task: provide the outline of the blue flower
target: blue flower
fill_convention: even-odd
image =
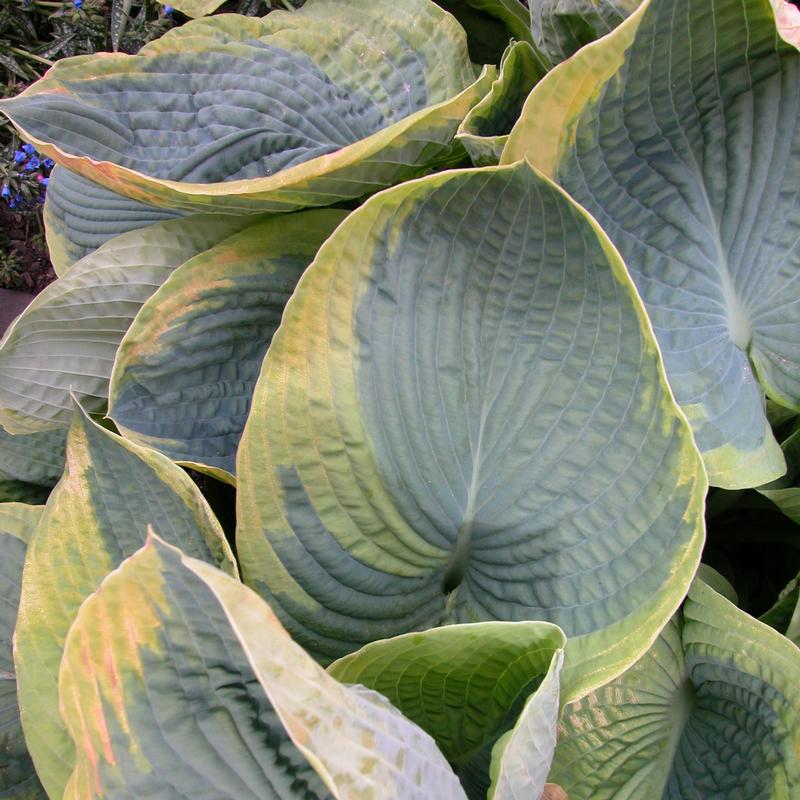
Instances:
[[[47,187],[49,183],[49,178],[45,177],[40,181],[41,186]]]
[[[165,16],[170,17],[172,16],[174,12],[174,8],[170,5],[169,6],[168,4],[163,6],[163,12]]]
[[[3,198],[7,198],[10,196],[11,192],[9,187],[8,184],[3,184],[2,189],[0,189],[0,194]]]
[[[16,150],[13,157],[15,163],[19,164],[23,162],[26,158],[26,153],[21,150]]]
[[[83,0],[73,0],[73,4],[74,8],[79,9],[81,9],[83,5]]]
[[[38,169],[41,165],[40,160],[36,156],[33,156],[25,163],[24,167],[26,171],[32,171]]]
[[[31,144],[27,143],[22,145],[21,150],[26,154],[30,156],[34,155],[35,151],[35,147]]]
[[[42,163],[44,167],[45,168],[49,170],[52,169],[55,163],[52,159],[48,158],[45,158]]]

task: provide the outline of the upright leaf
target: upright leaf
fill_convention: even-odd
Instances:
[[[487,756],[498,739],[514,727],[529,698],[549,676],[554,662],[561,663],[565,638],[562,631],[552,624],[538,622],[486,622],[448,626],[374,642],[328,667],[329,673],[342,682],[363,685],[384,695],[406,716],[428,732],[462,777],[470,797],[486,797],[489,781]],[[552,735],[558,710],[558,678],[556,669],[555,682],[555,715],[552,721]],[[528,721],[538,730],[533,714]],[[542,783],[547,773],[545,766]]]
[[[178,268],[143,306],[118,349],[109,389],[109,415],[126,436],[166,454],[170,459],[212,472],[232,483],[238,444],[250,406],[253,390],[265,353],[295,285],[325,239],[346,215],[346,211],[318,210],[271,218],[252,226]]]
[[[69,434],[66,473],[50,497],[27,555],[16,637],[15,661],[19,688],[19,699],[25,736],[40,778],[51,797],[61,797],[74,764],[74,749],[58,710],[57,677],[66,635],[83,600],[97,588],[104,576],[144,544],[148,525],[157,526],[167,540],[178,545],[188,553],[235,572],[236,568],[219,524],[190,478],[163,456],[129,442],[99,427],[82,413],[77,413]]]
[[[435,163],[464,155],[460,148],[453,154],[452,141],[460,120],[490,87],[495,68],[487,68],[477,80],[468,56],[463,28],[429,0],[312,0],[295,12],[274,11],[262,19],[223,14],[189,23],[146,45],[136,56],[104,55],[61,60],[41,79],[17,97],[0,102],[0,108],[39,150],[85,177],[135,200],[175,209],[224,212],[288,211],[358,197],[425,172]]]
[[[492,756],[492,782],[488,795],[489,800],[526,800],[530,798],[545,800],[546,780],[556,746],[556,725],[559,715],[559,675],[563,662],[563,651],[557,651],[540,686],[527,702],[515,727],[496,744]]]
[[[800,171],[800,51],[779,37],[770,0],[648,0],[609,36],[585,48],[548,74],[532,91],[502,157],[508,163],[523,157],[557,181],[596,218],[620,251],[647,306],[675,395],[689,418],[713,485],[734,488],[756,486],[781,476],[786,465],[764,415],[764,393],[785,406],[800,410],[800,246],[800,207],[795,198]]]
[[[372,641],[449,622],[542,619],[561,626],[569,638],[563,680],[567,696],[578,694],[618,673],[642,654],[682,600],[700,557],[705,476],[687,424],[672,399],[643,309],[619,257],[593,222],[562,192],[524,165],[442,173],[382,193],[352,213],[323,246],[296,289],[264,362],[237,459],[238,548],[245,580],[265,596],[294,637],[326,663]]]
[[[666,628],[646,656],[620,678],[565,710],[550,779],[563,786],[571,800],[617,800],[634,797],[680,800],[715,797],[778,800],[795,796],[800,786],[800,648],[740,610],[698,580],[692,586],[682,612]]]
[[[142,304],[177,267],[252,222],[252,218],[216,216],[201,216],[188,220],[174,220],[120,236],[71,267],[65,275],[44,289],[13,323],[0,343],[0,423],[11,433],[30,433],[69,426],[73,411],[72,396],[76,397],[89,412],[105,411],[109,380],[115,354],[122,338]]]
[[[458,781],[431,739],[377,694],[359,687],[346,688],[328,676],[287,634],[267,605],[250,590],[205,564],[190,559],[153,536],[144,548],[123,564],[82,607],[67,639],[60,678],[61,705],[79,756],[64,798],[179,797],[250,800],[329,797],[340,798],[373,797],[464,800]]]
[[[26,747],[19,716],[15,670],[12,658],[12,638],[17,619],[25,551],[42,512],[42,507],[15,503],[0,503],[0,797],[4,800],[32,800],[46,797],[37,777]]]

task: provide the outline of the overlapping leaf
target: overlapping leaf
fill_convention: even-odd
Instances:
[[[46,76],[17,97],[0,103],[0,108],[26,137],[59,163],[112,190],[136,200],[177,209],[225,212],[284,211],[358,197],[424,172],[435,162],[452,158],[452,140],[459,122],[490,87],[495,68],[487,68],[477,82],[467,52],[464,32],[455,20],[428,0],[376,0],[354,3],[337,0],[312,0],[295,12],[274,12],[261,19],[222,15],[188,24],[147,45],[135,56],[115,55],[61,60]]]
[[[44,215],[49,256],[57,274],[61,275],[73,264],[116,236],[169,219],[182,216],[182,212],[147,205],[124,197],[80,176],[70,170],[57,166],[51,172],[44,209]]]
[[[456,137],[466,149],[475,166],[497,165],[512,128],[517,119],[525,101],[532,88],[545,73],[538,60],[535,51],[527,42],[521,41],[511,45],[504,54],[500,66],[500,73],[488,94],[469,112],[460,126]]]
[[[66,473],[50,497],[27,555],[16,637],[15,661],[18,680],[20,709],[28,747],[41,780],[51,797],[61,797],[75,760],[72,744],[58,710],[57,676],[66,634],[83,600],[96,589],[105,575],[144,544],[148,525],[157,526],[163,536],[189,553],[235,573],[236,567],[220,527],[200,493],[185,473],[162,455],[136,445],[100,428],[82,413],[77,413],[68,440]]]
[[[585,45],[611,32],[637,9],[641,0],[529,0],[530,22],[533,43],[549,67],[553,67],[571,56]],[[669,31],[663,31],[664,35],[669,35]]]
[[[486,797],[490,776],[487,768],[491,749],[500,737],[511,732],[531,694],[543,692],[536,708],[547,704],[554,691],[555,707],[549,727],[554,741],[558,706],[558,677],[565,641],[564,633],[553,624],[538,622],[486,622],[437,628],[372,643],[331,665],[328,671],[341,682],[363,685],[384,695],[409,718],[429,733],[460,775],[470,797]],[[532,719],[532,713],[525,718],[542,736],[549,734]],[[534,792],[535,782],[528,786],[529,795],[538,797],[542,790]],[[549,766],[548,758],[541,779],[542,786]],[[510,774],[503,777],[504,783],[515,780]],[[527,734],[520,734],[520,740],[528,741]],[[548,686],[539,689],[544,679]],[[498,773],[502,771],[498,757]]]
[[[45,501],[51,489],[57,481],[64,469],[66,430],[46,431],[34,434],[13,436],[0,427],[0,502],[19,502],[36,504]]]
[[[67,639],[60,679],[61,704],[79,756],[64,798],[163,796],[246,800],[266,798],[369,797],[464,800],[456,777],[430,737],[406,719],[381,696],[360,687],[348,688],[329,677],[288,635],[267,605],[245,586],[151,537],[146,546],[121,566],[82,607]]]
[[[606,800],[636,797],[675,800],[716,797],[767,800],[794,797],[800,785],[800,648],[737,608],[698,580],[693,584],[682,612],[666,627],[646,657],[615,681],[565,710],[550,778],[563,786],[571,800]]]
[[[0,343],[0,423],[11,433],[30,433],[69,425],[73,409],[72,394],[91,412],[104,411],[112,365],[119,343],[143,303],[178,266],[253,222],[253,218],[202,215],[188,220],[173,220],[118,237],[71,267],[64,276],[44,289],[13,323]]]
[[[787,464],[786,474],[772,483],[759,487],[759,492],[776,504],[787,517],[800,524],[800,425],[783,443],[781,447]]]
[[[770,0],[648,0],[612,34],[586,48],[548,74],[533,90],[502,157],[510,162],[524,156],[558,182],[597,219],[621,251],[649,311],[674,392],[691,422],[713,484],[731,488],[760,485],[781,475],[786,466],[764,416],[764,393],[789,408],[800,409],[800,250],[798,246],[800,163],[800,52],[778,36]]]
[[[42,512],[42,507],[15,503],[0,503],[0,797],[4,800],[33,800],[46,797],[38,780],[25,744],[19,717],[16,687],[16,678],[12,655],[12,638],[17,616],[25,551]]]
[[[443,173],[384,192],[350,215],[323,247],[297,287],[267,355],[239,451],[237,544],[245,580],[266,597],[293,636],[325,662],[376,640],[447,622],[541,619],[557,623],[569,636],[563,682],[570,697],[617,674],[644,652],[683,597],[696,568],[703,539],[702,504],[706,480],[688,428],[668,391],[655,341],[623,265],[599,229],[560,190],[522,165]]]
[[[272,335],[279,324],[285,303],[322,242],[347,214],[329,209],[273,217],[246,229],[176,270],[158,291],[146,302],[120,345],[110,383],[109,414],[122,432],[130,438],[161,451],[174,460],[211,471],[232,483],[237,447],[251,403],[253,389]]]

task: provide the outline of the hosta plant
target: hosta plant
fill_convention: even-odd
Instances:
[[[797,187],[800,183],[800,54],[783,0],[513,0],[309,0],[299,11],[274,11],[259,19],[223,14],[190,21],[132,56],[67,59],[0,110],[56,162],[45,217],[59,277],[12,325],[0,343],[0,575],[9,600],[0,616],[0,798],[312,798],[558,800],[789,800],[800,793],[798,446],[800,314]],[[215,4],[190,3],[199,16]]]

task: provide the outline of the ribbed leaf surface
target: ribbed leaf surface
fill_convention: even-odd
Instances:
[[[331,678],[290,638],[265,603],[251,591],[211,567],[188,558],[153,537],[146,547],[122,565],[81,608],[67,640],[59,684],[64,710],[79,756],[64,798],[129,797],[257,800],[329,797],[342,798],[371,797],[464,800],[458,781],[431,739],[381,697],[360,687],[348,689]]]
[[[556,623],[570,636],[563,684],[577,693],[618,673],[640,656],[681,601],[699,560],[705,478],[688,428],[667,388],[655,342],[623,265],[598,228],[558,189],[523,165],[443,173],[383,193],[350,215],[323,247],[299,284],[265,360],[238,455],[238,548],[246,581],[265,596],[294,637],[325,662],[379,639],[448,622],[540,619]]]
[[[72,395],[91,412],[105,411],[109,380],[115,354],[121,340],[142,304],[164,281],[174,269],[252,222],[248,217],[202,216],[189,220],[174,220],[120,236],[76,264],[62,277],[44,289],[12,324],[0,344],[0,423],[13,433],[27,433],[68,426],[72,417]]]
[[[639,6],[641,0],[529,0],[530,20],[533,43],[550,68],[568,58],[585,45],[611,32]]]
[[[172,460],[212,470],[232,483],[238,443],[249,411],[253,390],[265,353],[295,285],[325,239],[346,216],[346,212],[321,210],[274,217],[253,226],[179,267],[145,303],[119,347],[110,383],[109,414],[125,435],[168,455]]]
[[[646,656],[616,681],[565,709],[550,779],[563,786],[571,800],[604,800],[628,798],[662,798],[666,800],[704,800],[708,798],[747,798],[751,800],[775,800],[796,796],[800,781],[800,648],[740,610],[698,580],[694,582],[681,615],[669,624]]]
[[[73,264],[116,236],[162,221],[182,216],[180,212],[144,204],[115,193],[61,166],[57,166],[52,171],[47,191],[44,213],[49,255],[57,274],[61,275]]]
[[[40,433],[25,435],[11,435],[0,427],[0,472],[16,480],[48,488],[54,486],[64,470],[66,434],[65,430],[44,431]]]
[[[27,546],[42,512],[42,507],[15,503],[0,503],[0,797],[4,800],[37,800],[46,796],[36,776],[32,761],[27,751],[20,721],[17,701],[16,678],[12,655],[12,638],[17,619],[24,559]]]
[[[97,426],[81,413],[77,413],[68,439],[66,473],[50,497],[27,556],[16,638],[15,660],[18,678],[20,706],[26,739],[40,778],[51,797],[61,797],[74,763],[74,751],[58,707],[57,676],[66,634],[83,600],[97,588],[104,576],[144,544],[148,525],[157,526],[166,539],[193,555],[237,572],[219,524],[190,478],[162,455],[129,442]]]
[[[193,211],[286,211],[360,196],[424,172],[436,160],[449,157],[454,133],[467,111],[489,89],[494,69],[487,69],[476,83],[462,28],[429,0],[373,0],[355,3],[338,0],[312,0],[297,12],[272,12],[262,19],[223,14],[174,29],[133,56],[78,57],[61,61],[45,77],[16,98],[0,102],[0,109],[45,153],[84,176],[133,199]]]
[[[800,207],[795,198],[800,180],[800,52],[779,37],[770,0],[648,0],[612,34],[553,70],[531,93],[502,158],[512,162],[524,156],[558,182],[597,219],[623,255],[647,307],[663,354],[671,386],[692,424],[713,485],[735,488],[760,485],[781,475],[785,464],[764,415],[764,392],[785,406],[800,409],[800,236]]]

